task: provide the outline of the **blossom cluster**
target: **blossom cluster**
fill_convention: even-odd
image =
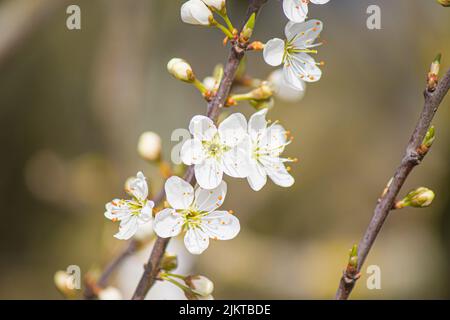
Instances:
[[[154,202],[147,199],[149,194],[147,181],[142,171],[128,181],[126,191],[130,196],[129,200],[116,199],[106,204],[105,218],[120,222],[119,231],[114,237],[125,240],[135,236],[142,225],[151,223],[155,233],[162,238],[174,237],[183,233],[186,249],[193,254],[200,254],[209,247],[210,240],[227,240],[235,238],[240,230],[239,220],[232,211],[220,210],[227,193],[227,183],[223,180],[224,174],[233,178],[246,179],[253,190],[258,191],[264,187],[268,178],[280,187],[291,187],[295,182],[286,164],[296,159],[282,157],[285,148],[291,141],[289,134],[278,121],[272,122],[266,119],[269,108],[258,105],[257,110],[248,120],[242,113],[233,113],[217,125],[211,118],[199,114],[192,118],[188,127],[192,137],[183,143],[179,156],[185,165],[193,167],[197,188],[175,174],[167,178],[164,188],[167,201],[163,209],[156,210]],[[311,55],[317,53],[316,48],[321,44],[316,42],[323,28],[322,22],[317,20],[306,20],[309,2],[322,5],[330,0],[283,0],[283,9],[289,20],[285,28],[285,39],[274,38],[265,43],[255,42],[253,50],[263,50],[264,61],[272,66],[284,66],[277,70],[265,81],[258,82],[258,86],[248,94],[229,96],[230,103],[240,100],[264,101],[276,94],[294,98],[300,96],[305,89],[305,83],[318,81],[322,74],[319,65]],[[182,5],[180,12],[182,21],[191,24],[218,27],[231,41],[242,40],[247,41],[254,25],[254,15],[247,23],[240,36],[228,18],[225,0],[189,0]],[[207,99],[216,93],[224,70],[213,77],[208,77],[202,82],[198,81],[189,64],[184,59],[174,58],[168,64],[168,71],[178,79],[195,85]],[[161,142],[158,136],[152,133],[147,133],[141,137],[138,146],[138,153],[147,161],[161,161]],[[216,14],[225,20],[226,27],[215,20]]]

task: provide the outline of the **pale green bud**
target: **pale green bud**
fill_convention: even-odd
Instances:
[[[192,82],[195,80],[195,76],[191,67],[185,60],[178,58],[173,58],[168,62],[167,67],[168,70],[170,74],[171,74],[176,78],[183,81],[188,82]]]
[[[435,139],[435,127],[433,126],[431,126],[428,130],[424,139],[422,143],[422,145],[426,147],[426,148],[430,148],[432,145]]]
[[[399,209],[410,206],[418,208],[427,207],[432,204],[435,197],[435,193],[431,190],[425,187],[420,187],[408,193],[406,197],[400,201],[396,203],[395,208]]]

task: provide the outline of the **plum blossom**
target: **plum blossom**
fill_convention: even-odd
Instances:
[[[287,132],[282,126],[275,122],[269,126],[266,119],[267,109],[264,109],[253,114],[249,121],[248,130],[251,141],[251,159],[250,172],[247,178],[250,186],[253,190],[258,191],[267,183],[267,175],[276,184],[283,187],[291,187],[294,183],[294,179],[288,172],[285,166],[285,162],[296,160],[292,159],[279,157],[287,144],[291,143],[287,139]]]
[[[210,19],[214,18],[211,11],[208,7],[203,1],[199,0],[190,0],[186,2],[181,6],[181,18],[183,22],[190,24],[207,26],[210,25]]]
[[[126,240],[131,238],[139,229],[143,225],[150,222],[152,219],[152,210],[154,206],[154,201],[147,200],[148,192],[148,187],[145,176],[142,172],[138,172],[136,178],[132,178],[129,182],[127,192],[132,196],[131,200],[114,199],[114,200],[106,204],[106,212],[104,213],[105,217],[113,221],[120,221],[119,232],[113,236],[117,238],[117,239]]]
[[[293,22],[299,23],[305,21],[307,17],[308,13],[308,5],[310,2],[314,4],[326,4],[331,0],[283,0],[283,10],[288,19]]]
[[[278,69],[269,74],[268,81],[274,92],[275,96],[285,101],[291,102],[295,102],[300,100],[304,97],[306,88],[306,84],[302,80],[298,83],[302,86],[298,89],[294,88],[287,83],[284,77],[283,73],[283,69]]]
[[[286,40],[275,38],[268,41],[265,45],[263,54],[265,62],[274,67],[284,64],[283,69],[284,78],[290,86],[301,91],[304,87],[304,82],[317,82],[321,77],[322,73],[319,67],[321,63],[317,63],[309,54],[318,52],[313,49],[322,43],[314,43],[322,30],[323,26],[321,21],[317,20],[310,20],[304,23],[296,23],[288,22],[285,28],[285,32]]]
[[[189,165],[194,165],[195,176],[199,185],[205,189],[213,189],[220,185],[223,177],[223,173],[236,178],[245,178],[248,174],[248,156],[249,141],[247,133],[247,122],[244,116],[240,113],[234,113],[224,120],[217,128],[212,120],[205,116],[198,115],[193,117],[189,126],[189,130],[194,137],[186,141],[181,148],[180,156],[184,164]]]
[[[173,237],[185,231],[184,242],[186,247],[189,252],[193,254],[201,254],[209,245],[209,239],[224,240],[229,240],[234,238],[240,231],[240,224],[238,219],[232,214],[227,211],[221,211],[217,210],[222,204],[225,198],[227,190],[227,184],[223,181],[215,188],[211,190],[207,190],[200,187],[195,190],[189,183],[176,176],[172,176],[165,182],[165,189],[168,203],[172,208],[166,208],[156,214],[154,222],[154,229],[157,235],[163,238]]]

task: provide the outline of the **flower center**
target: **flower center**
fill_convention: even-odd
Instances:
[[[229,147],[222,143],[221,144],[220,138],[218,134],[216,134],[212,140],[208,141],[202,141],[203,146],[206,153],[208,157],[219,159],[225,152],[229,150]]]
[[[201,223],[201,217],[205,215],[208,212],[200,211],[194,207],[189,207],[191,208],[182,211],[181,213],[183,214],[184,222],[183,226],[187,229],[192,228],[196,228],[200,227]]]

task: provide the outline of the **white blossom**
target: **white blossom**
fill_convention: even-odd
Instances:
[[[137,151],[142,158],[149,161],[153,161],[157,160],[160,156],[162,147],[161,139],[159,135],[153,132],[148,131],[141,134],[138,141]]]
[[[194,165],[195,176],[200,186],[205,189],[214,189],[219,185],[223,177],[223,173],[236,178],[245,178],[248,174],[248,156],[249,141],[247,133],[247,122],[244,116],[239,113],[234,113],[224,120],[217,129],[211,118],[199,115],[193,117],[190,123],[189,129],[194,138],[188,140],[183,144],[180,154],[182,161],[187,165]]]
[[[285,162],[294,160],[286,158],[281,158],[280,155],[284,150],[285,146],[289,144],[286,131],[282,126],[275,122],[269,126],[266,119],[267,109],[264,109],[253,114],[249,121],[248,129],[251,142],[251,158],[250,173],[247,179],[252,189],[256,191],[260,190],[267,183],[267,175],[276,184],[283,187],[289,187],[293,185],[294,179],[288,172],[285,166]]]
[[[131,238],[143,224],[149,223],[152,219],[152,210],[154,206],[154,201],[147,200],[148,192],[148,186],[145,177],[142,172],[138,172],[135,178],[130,180],[128,184],[129,188],[127,192],[132,196],[131,200],[114,199],[114,200],[106,204],[106,208],[105,217],[113,221],[120,221],[119,232],[113,236],[117,238],[117,239],[126,240]]]
[[[310,2],[316,4],[326,4],[331,0],[283,0],[283,10],[288,19],[291,21],[298,23],[305,21],[307,17],[308,13],[308,5]]]
[[[168,179],[165,184],[165,189],[168,203],[172,208],[167,208],[156,214],[154,222],[154,229],[157,235],[164,238],[176,236],[182,232],[185,232],[184,241],[186,247],[189,252],[193,254],[201,254],[209,245],[209,239],[226,240],[232,239],[240,232],[240,227],[239,220],[232,214],[227,211],[221,211],[217,210],[221,205],[225,198],[227,190],[227,185],[223,180],[216,189],[207,190],[200,187],[195,190],[190,184],[177,176],[173,176]]]
[[[196,25],[203,25],[207,26],[210,25],[210,20],[213,16],[212,12],[207,6],[204,1],[200,0],[190,0],[186,2],[181,6],[181,17],[183,22]]]
[[[282,69],[277,69],[270,74],[268,78],[268,82],[269,82],[274,92],[275,96],[285,101],[291,102],[295,102],[301,100],[304,96],[306,88],[306,84],[302,80],[298,83],[301,85],[299,89],[293,87],[287,83],[284,77]]]
[[[314,49],[322,43],[314,43],[322,30],[323,26],[322,21],[316,20],[310,20],[304,23],[296,23],[288,22],[285,29],[286,40],[276,38],[272,39],[265,44],[263,55],[265,60],[269,65],[276,66],[283,64],[283,70],[284,78],[290,86],[301,91],[304,87],[304,82],[313,82],[318,81],[321,77],[322,73],[319,67],[320,63],[317,63],[309,54],[318,52]]]

